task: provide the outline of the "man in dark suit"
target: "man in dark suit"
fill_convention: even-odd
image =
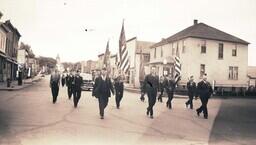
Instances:
[[[93,89],[95,97],[98,98],[99,102],[99,106],[100,114],[101,119],[104,119],[104,110],[108,104],[108,100],[111,95],[111,91],[113,95],[114,93],[114,91],[112,83],[110,79],[107,74],[106,68],[103,68],[101,72],[101,75],[95,79],[95,88]]]
[[[68,98],[71,99],[73,92],[73,85],[72,84],[74,80],[74,77],[72,73],[71,73],[66,76],[66,81],[68,96]]]
[[[118,110],[120,107],[120,103],[123,97],[124,86],[123,81],[124,83],[124,74],[123,76],[120,70],[118,75],[114,80],[114,84],[116,96],[115,98],[116,100],[116,106]]]
[[[162,98],[164,91],[164,85],[165,77],[163,76],[160,77],[159,89],[160,93],[158,97],[158,101],[162,103],[163,101],[162,102]]]
[[[167,108],[172,109],[172,101],[175,89],[177,84],[180,79],[180,76],[176,82],[175,80],[170,73],[167,79],[164,84],[168,97],[168,99],[166,103]]]
[[[55,104],[57,100],[57,98],[59,91],[60,80],[60,76],[57,69],[55,69],[55,71],[51,74],[50,81],[50,85],[52,93],[53,100],[53,104]]]
[[[83,78],[80,76],[80,72],[78,69],[77,72],[74,78],[74,94],[73,98],[74,104],[74,106],[76,109],[81,96],[81,87],[83,82]]]
[[[193,109],[193,99],[195,95],[196,91],[196,82],[195,84],[193,76],[190,76],[190,80],[187,82],[187,86],[188,96],[189,98],[187,102],[186,103],[185,102],[187,109],[189,104],[190,105],[190,109]]]
[[[62,87],[64,87],[66,83],[66,78],[65,74],[62,74],[61,81]]]
[[[156,98],[158,90],[159,84],[159,80],[158,76],[157,76],[155,71],[155,67],[152,67],[151,70],[150,74],[146,75],[144,82],[143,89],[144,93],[147,93],[148,99],[148,103],[149,103],[148,105],[146,114],[151,116],[149,117],[153,119],[153,106],[154,106],[156,102]]]
[[[197,92],[200,98],[202,104],[200,108],[196,109],[198,117],[199,115],[200,117],[200,113],[203,112],[205,120],[206,119],[208,118],[208,110],[207,108],[208,100],[211,96],[213,92],[212,88],[210,84],[207,80],[207,74],[204,74],[203,79],[203,80],[198,83],[197,88]]]

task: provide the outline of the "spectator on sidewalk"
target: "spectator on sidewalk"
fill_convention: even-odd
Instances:
[[[57,98],[59,91],[60,80],[60,76],[57,69],[55,69],[55,70],[51,75],[50,80],[50,84],[53,100],[53,104],[55,104],[57,100]]]

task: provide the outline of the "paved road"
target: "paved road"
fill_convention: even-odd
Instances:
[[[133,145],[157,145],[161,144],[165,145],[170,144],[179,145],[201,145],[208,144],[216,115],[217,116],[221,103],[221,99],[212,99],[209,103],[209,119],[198,118],[195,112],[184,107],[185,99],[174,99],[173,110],[168,110],[163,103],[157,103],[155,107],[155,119],[149,119],[145,114],[147,103],[140,102],[138,98],[138,94],[125,92],[121,107],[118,111],[115,107],[114,97],[111,97],[108,107],[107,107],[104,120],[99,119],[98,102],[95,98],[91,97],[91,92],[83,92],[78,108],[74,110],[72,101],[68,100],[65,87],[60,89],[60,94],[57,104],[52,104],[48,77],[32,86],[19,91],[4,91],[0,92],[0,145],[76,145],[93,144],[118,145],[122,144]],[[199,100],[195,102],[195,107],[198,107],[200,103]]]

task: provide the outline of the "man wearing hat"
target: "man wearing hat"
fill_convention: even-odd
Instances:
[[[116,96],[115,98],[116,100],[116,106],[118,110],[120,107],[120,103],[123,97],[124,87],[124,83],[123,85],[124,79],[124,75],[120,72],[122,71],[117,72],[119,73],[118,75],[114,80],[114,84]]]
[[[74,107],[76,108],[80,99],[81,95],[81,87],[83,82],[83,78],[80,76],[80,72],[78,69],[77,72],[74,78],[74,97],[73,95]]]
[[[190,109],[193,109],[193,99],[195,95],[196,91],[196,82],[195,84],[193,76],[190,76],[190,78],[188,82],[187,83],[187,88],[189,100],[188,98],[188,101],[185,103],[186,105],[187,108],[189,104],[190,105]]]
[[[57,100],[57,97],[59,92],[60,78],[60,74],[59,74],[57,69],[56,68],[52,74],[51,73],[50,81],[50,85],[52,93],[53,100],[53,104],[55,104]]]
[[[150,73],[151,74],[146,75],[145,78],[143,88],[143,93],[147,93],[148,99],[148,105],[146,114],[151,116],[150,117],[152,120],[153,118],[153,108],[156,102],[156,98],[158,90],[159,84],[159,79],[157,75],[156,74],[155,67],[152,67]]]
[[[203,76],[203,80],[198,83],[197,88],[197,92],[200,98],[202,105],[201,104],[200,108],[196,109],[197,115],[200,116],[200,113],[203,112],[205,120],[206,119],[208,118],[208,111],[207,106],[208,100],[211,96],[213,92],[212,88],[210,84],[207,80],[207,74],[204,74]]]
[[[96,98],[98,98],[99,103],[100,117],[102,119],[104,119],[104,110],[108,104],[108,100],[111,95],[111,91],[113,95],[114,93],[114,91],[112,83],[110,78],[108,77],[106,68],[103,68],[101,72],[101,75],[95,79],[95,83],[94,90],[93,94],[94,94]]]

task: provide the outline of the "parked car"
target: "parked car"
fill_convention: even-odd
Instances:
[[[80,74],[83,79],[83,83],[81,87],[82,89],[83,90],[88,90],[89,91],[93,89],[94,81],[92,79],[92,74],[84,73],[82,73]]]

